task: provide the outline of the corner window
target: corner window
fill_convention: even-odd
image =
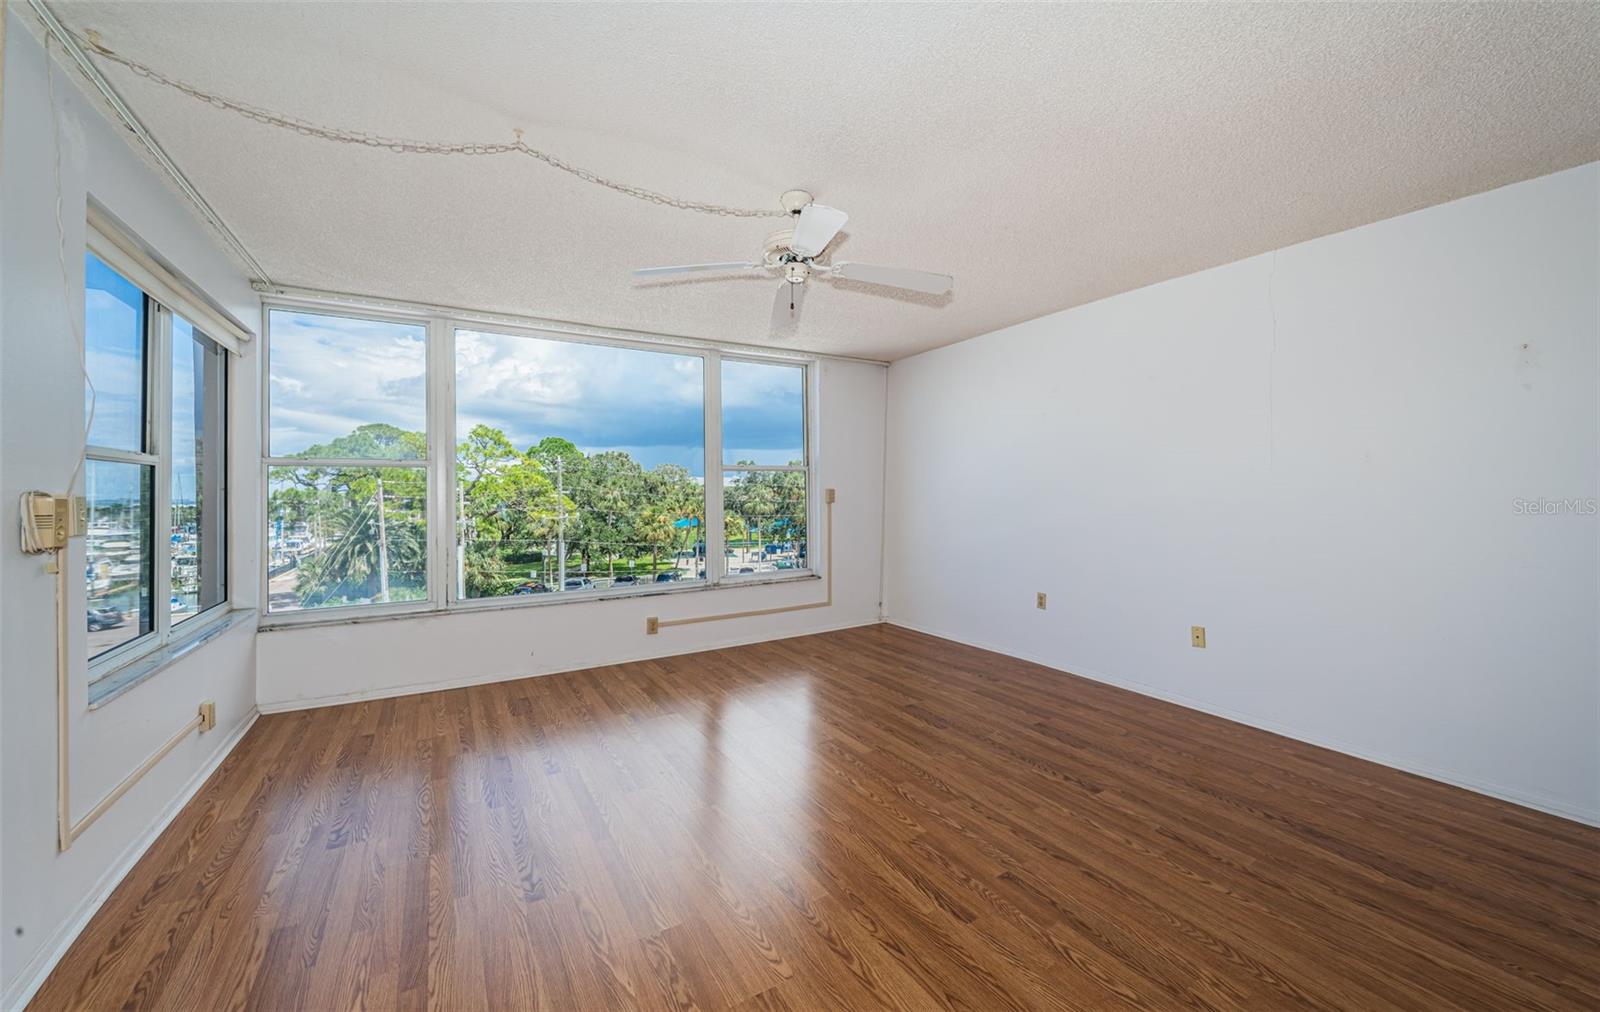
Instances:
[[[285,299],[267,305],[267,448],[262,474],[266,492],[266,612],[275,624],[319,620],[319,616],[555,603],[811,575],[812,462],[808,445],[808,365],[791,357],[725,356],[717,349],[590,333],[576,334],[496,318],[492,325],[421,313],[348,311],[318,301]]]
[[[176,627],[223,605],[227,601],[226,516],[227,363],[225,350],[182,315],[152,297],[94,251],[85,252],[85,409],[87,436],[84,489],[88,508],[85,568],[87,645],[92,701],[105,693],[108,677],[124,663],[166,643]]]

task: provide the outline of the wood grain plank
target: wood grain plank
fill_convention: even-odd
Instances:
[[[31,1009],[845,1009],[1600,1008],[1600,831],[1025,662],[885,625],[543,677],[262,718],[95,915],[32,1002]]]

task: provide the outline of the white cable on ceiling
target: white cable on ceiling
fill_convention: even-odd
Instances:
[[[387,136],[352,129],[322,125],[232,99],[170,77],[157,70],[111,50],[102,43],[95,32],[83,36],[73,35],[74,39],[89,52],[123,66],[139,76],[220,109],[234,113],[262,124],[321,139],[408,154],[451,155],[488,155],[517,154],[530,157],[585,181],[644,201],[705,214],[747,218],[760,217],[790,217],[784,209],[749,209],[683,199],[610,179],[525,143],[520,129],[514,131],[514,140],[507,142],[435,142]]]

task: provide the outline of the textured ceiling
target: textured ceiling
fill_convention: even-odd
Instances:
[[[1600,3],[1535,5],[606,5],[138,3],[52,5],[74,30],[97,29],[111,48],[200,87],[316,122],[431,140],[507,139],[520,127],[531,144],[618,180],[700,201],[773,208],[780,191],[801,186],[852,217],[835,251],[840,258],[953,273],[950,298],[885,297],[864,286],[813,284],[798,334],[778,341],[768,332],[776,281],[752,278],[636,284],[631,267],[752,257],[779,221],[705,216],[645,203],[589,185],[526,158],[400,155],[301,137],[241,119],[104,64],[108,76],[276,282],[713,339],[893,359],[1139,286],[1600,157]]]

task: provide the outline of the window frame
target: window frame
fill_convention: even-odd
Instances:
[[[126,251],[132,240],[110,233],[103,217],[91,217],[86,231],[85,252],[93,255],[139,291],[145,300],[142,453],[89,443],[85,425],[84,467],[92,460],[152,467],[151,539],[151,631],[94,656],[85,655],[89,708],[98,708],[160,669],[145,662],[207,637],[233,610],[233,552],[229,550],[235,521],[229,472],[231,457],[231,393],[234,389],[236,353],[229,344],[214,338],[195,318],[209,319],[213,311],[194,312],[204,302],[193,294],[165,287],[153,292],[147,284],[148,269]],[[223,555],[222,600],[176,624],[171,613],[172,419],[173,317],[182,316],[198,334],[218,344],[226,357],[223,371],[221,509]],[[81,303],[87,300],[86,278]],[[136,669],[133,677],[119,677]],[[88,341],[86,316],[84,342]]]
[[[322,305],[263,298],[262,312],[261,423],[262,458],[260,468],[261,507],[259,608],[262,625],[314,624],[346,618],[398,615],[436,611],[441,607],[438,520],[441,514],[434,464],[440,454],[436,440],[438,399],[435,387],[437,344],[436,320],[426,316],[354,307]],[[424,523],[426,530],[425,576],[427,592],[422,598],[407,601],[271,612],[269,522],[270,473],[273,468],[314,468],[319,467],[421,470],[425,479]],[[271,455],[271,314],[280,311],[423,328],[425,456],[419,458],[393,459],[303,458]]]
[[[815,454],[815,409],[820,357],[811,354],[728,346],[667,336],[412,304],[275,294],[262,297],[261,441],[262,522],[257,537],[262,560],[268,558],[267,479],[272,466],[424,466],[427,477],[427,597],[418,601],[269,612],[267,565],[260,566],[260,628],[355,622],[427,614],[544,607],[822,579],[819,552],[811,543],[819,512]],[[707,574],[704,580],[535,595],[466,598],[459,593],[454,576],[458,566],[456,496],[456,330],[682,355],[702,359],[705,502]],[[271,314],[274,310],[317,314],[426,327],[426,461],[315,461],[270,457]],[[721,437],[721,361],[725,359],[802,367],[805,452],[805,467],[780,466],[769,469],[807,471],[808,568],[789,573],[722,574],[723,532],[723,471],[741,469],[723,465]]]
[[[811,546],[812,536],[816,529],[816,496],[812,457],[812,378],[816,370],[810,365],[741,354],[722,355],[718,364],[718,412],[721,417],[721,362],[731,361],[765,365],[799,366],[801,370],[802,460],[801,465],[742,465],[722,463],[719,468],[717,480],[719,499],[718,516],[720,542],[725,540],[725,531],[722,527],[725,498],[725,476],[727,472],[753,473],[803,473],[805,477],[805,499],[807,562],[805,567],[794,572],[793,577],[800,577],[816,573],[814,562],[817,557]],[[722,574],[721,582],[733,584],[770,582],[774,574],[768,573],[741,574],[728,572]],[[719,569],[727,564],[725,556],[718,561]],[[719,460],[723,456],[719,445]],[[719,553],[724,549],[719,543]]]

